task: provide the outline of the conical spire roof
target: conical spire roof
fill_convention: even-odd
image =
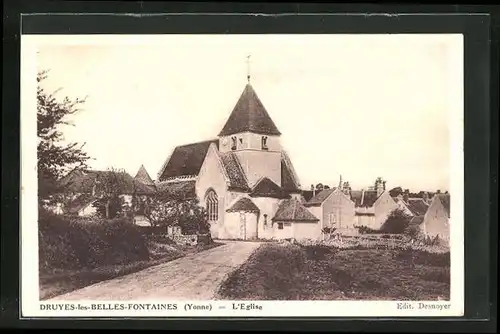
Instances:
[[[144,166],[142,164],[133,180],[135,180],[147,185],[154,185],[154,183]]]
[[[250,132],[267,135],[281,135],[281,134],[272,120],[266,110],[250,83],[248,83],[245,88],[240,97],[222,130],[219,134],[219,136],[226,136],[243,132]]]

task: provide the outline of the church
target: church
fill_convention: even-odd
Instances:
[[[281,134],[252,86],[248,76],[248,81],[240,97],[223,127],[214,139],[185,145],[177,146],[166,160],[158,174],[157,188],[178,194],[183,197],[196,196],[207,211],[212,237],[220,239],[239,239],[248,240],[255,239],[320,238],[322,234],[321,221],[304,204],[300,182],[289,156],[280,143]]]

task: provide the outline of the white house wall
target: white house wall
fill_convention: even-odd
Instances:
[[[399,206],[390,195],[390,193],[386,191],[380,196],[374,204],[375,218],[373,224],[375,225],[371,228],[380,229],[385,222],[392,211],[396,210]]]
[[[297,240],[311,239],[312,240],[322,240],[322,235],[321,226],[320,222],[304,221],[295,221],[292,223],[293,231],[293,237]]]
[[[432,238],[434,238],[437,234],[443,241],[449,242],[450,233],[449,224],[449,220],[448,215],[445,209],[442,204],[438,199],[434,199],[428,209],[424,217],[423,226],[423,230],[425,234]]]
[[[272,222],[271,220],[274,216],[278,208],[280,199],[259,197],[260,198],[250,198],[260,210],[258,225],[259,231],[258,229],[259,238],[266,239],[270,239],[273,235]],[[266,219],[268,223],[264,224],[264,222]],[[267,215],[267,219],[265,216],[263,215]]]

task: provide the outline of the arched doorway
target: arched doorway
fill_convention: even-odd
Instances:
[[[209,223],[215,223],[218,221],[219,217],[219,207],[218,198],[216,193],[213,189],[209,189],[206,194],[205,197],[206,209]]]

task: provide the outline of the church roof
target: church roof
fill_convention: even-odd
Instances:
[[[275,221],[319,221],[319,219],[314,216],[299,200],[294,198],[290,199],[286,199],[281,202],[275,215],[272,220]]]
[[[260,212],[259,208],[254,204],[252,200],[246,197],[242,197],[228,209],[225,211],[230,212],[237,212],[241,211],[252,212]]]
[[[164,181],[166,178],[193,175],[198,175],[208,150],[211,143],[215,143],[218,148],[219,140],[215,139],[176,147],[160,174],[159,181]]]
[[[250,191],[243,169],[236,155],[232,152],[228,152],[221,154],[221,158],[223,166],[229,179],[230,185],[230,189],[235,190]]]
[[[265,108],[251,85],[247,84],[223,128],[219,134],[219,136],[226,136],[242,132],[250,132],[267,135],[279,135],[281,134],[267,112]]]
[[[251,197],[260,197],[281,198],[285,198],[286,195],[280,187],[274,182],[268,178],[264,177],[255,185],[250,194]]]
[[[299,188],[299,182],[295,177],[291,167],[291,163],[287,163],[288,157],[286,153],[282,152],[281,167],[281,186],[284,191],[291,193],[301,193],[301,190]]]
[[[176,199],[192,199],[196,197],[195,185],[195,181],[191,180],[186,181],[170,182],[160,182],[156,185],[158,192]]]

